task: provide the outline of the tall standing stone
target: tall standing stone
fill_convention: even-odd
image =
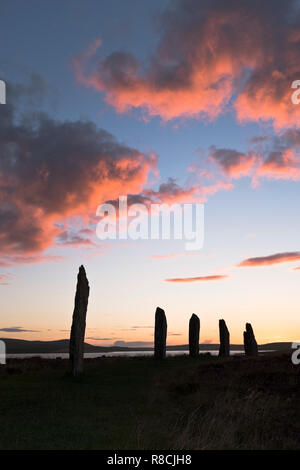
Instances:
[[[199,345],[200,325],[200,321],[197,315],[193,314],[192,315],[189,322],[189,353],[191,357],[197,357],[199,354]]]
[[[230,334],[226,324],[224,320],[220,318],[219,323],[219,329],[220,341],[219,356],[222,357],[228,357],[230,354]]]
[[[75,376],[81,373],[83,369],[84,338],[85,334],[86,320],[89,292],[89,285],[84,267],[80,266],[77,278],[77,284],[71,331],[69,347],[70,367],[71,373]]]
[[[249,353],[249,344],[248,335],[246,331],[243,332],[244,347],[245,355],[247,356],[251,355]]]
[[[246,323],[246,330],[244,333],[244,343],[245,355],[248,356],[257,356],[258,354],[258,348],[256,340],[254,334],[253,329],[250,323]]]
[[[155,333],[154,356],[155,359],[161,359],[165,358],[166,354],[166,349],[167,327],[167,322],[164,310],[158,307],[157,307],[155,315]]]

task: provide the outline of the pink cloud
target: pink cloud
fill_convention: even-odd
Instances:
[[[8,267],[17,264],[33,264],[53,262],[60,262],[63,258],[62,256],[48,255],[42,255],[38,254],[36,255],[10,255],[6,256],[6,255],[2,256],[0,260],[0,266],[4,267]]]
[[[152,258],[155,259],[169,259],[181,257],[200,257],[204,255],[197,253],[169,253],[171,254],[153,255],[152,254]]]
[[[0,274],[0,285],[4,285],[5,286],[10,284],[10,276],[7,274]]]
[[[231,99],[239,121],[271,121],[278,128],[300,125],[300,108],[291,103],[291,83],[300,76],[299,60],[300,22],[295,0],[265,0],[262,4],[252,0],[240,2],[233,0],[204,0],[200,2],[181,0],[170,4],[160,19],[161,32],[157,47],[144,62],[138,60],[130,53],[116,51],[105,57],[97,56],[97,62],[94,67],[88,68],[102,42],[98,40],[86,52],[74,60],[75,73],[80,82],[103,93],[106,101],[119,112],[125,112],[138,107],[149,117],[158,116],[165,120],[181,117],[202,117],[207,121],[215,118],[230,108]]]
[[[250,176],[255,166],[259,161],[258,156],[254,153],[251,152],[247,154],[231,149],[211,147],[210,152],[209,159],[216,163],[224,174],[229,177],[233,179],[238,179],[245,176]]]
[[[300,156],[299,152],[300,142],[300,131],[288,131],[274,137],[258,141],[254,138],[251,140],[254,147],[246,153],[240,152],[233,149],[211,147],[209,151],[209,155],[207,160],[210,167],[206,170],[208,174],[213,174],[214,171],[221,172],[220,181],[230,181],[244,177],[250,178],[253,186],[257,186],[262,180],[281,180],[300,181]]]
[[[255,178],[265,178],[277,180],[282,179],[298,181],[300,180],[300,156],[297,156],[294,149],[290,148],[284,150],[270,153],[266,160],[257,168]]]
[[[38,116],[35,122],[28,115],[26,129],[14,119],[16,110],[9,104],[0,108],[0,141],[2,158],[0,164],[0,198],[2,202],[0,206],[0,248],[4,254],[2,262],[20,261],[39,262],[44,258],[35,257],[52,245],[57,237],[60,242],[90,245],[90,237],[83,233],[75,235],[68,232],[62,233],[61,224],[75,216],[82,219],[82,225],[89,223],[89,214],[95,213],[97,206],[108,199],[130,192],[135,193],[141,192],[152,172],[157,173],[157,157],[153,154],[144,154],[135,149],[119,143],[113,136],[104,130],[96,127],[94,123],[81,121],[71,122],[54,121],[47,116]]]
[[[165,279],[166,282],[183,283],[189,282],[208,281],[216,281],[228,278],[230,276],[226,275],[210,275],[208,276],[189,277],[185,278],[175,278]]]
[[[250,267],[265,266],[294,261],[300,260],[300,252],[284,252],[266,256],[249,258],[244,260],[236,266],[240,267]]]

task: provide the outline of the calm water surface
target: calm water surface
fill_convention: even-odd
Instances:
[[[154,351],[122,351],[120,352],[109,352],[87,353],[84,354],[84,358],[112,357],[129,356],[127,357],[142,356],[152,356]],[[8,354],[5,356],[9,359],[18,358],[22,359],[24,358],[39,357],[47,359],[54,359],[59,358],[66,359],[70,358],[68,353],[29,353],[27,354]],[[167,356],[187,355],[189,353],[188,350],[182,350],[178,351],[167,351]],[[214,356],[218,355],[218,350],[213,350],[211,351],[201,351],[200,354],[209,353]],[[231,351],[231,355],[244,354],[244,350],[234,350],[236,351]]]

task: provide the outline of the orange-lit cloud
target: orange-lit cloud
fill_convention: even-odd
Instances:
[[[0,331],[4,332],[15,333],[32,332],[39,332],[40,330],[25,329],[25,328],[18,326],[14,326],[12,327],[8,327],[0,328]]]
[[[6,258],[20,262],[28,256],[28,262],[39,262],[43,259],[34,257],[53,244],[54,240],[67,244],[90,244],[90,239],[84,232],[75,234],[63,228],[57,223],[77,216],[88,222],[90,213],[95,213],[97,206],[112,197],[117,197],[121,194],[141,192],[151,172],[157,173],[157,157],[152,154],[145,154],[119,143],[113,136],[104,130],[96,127],[94,123],[85,121],[63,122],[55,121],[44,115],[26,117],[26,126],[15,119],[16,110],[11,103],[0,107],[0,146],[1,150],[0,167],[0,248],[3,257],[2,262],[7,262]]]
[[[189,277],[185,278],[175,278],[165,279],[166,282],[185,283],[188,282],[209,281],[216,281],[228,278],[230,276],[226,275],[210,275],[208,276]]]
[[[256,178],[260,178],[262,177],[270,179],[281,179],[292,180],[296,181],[300,180],[300,156],[297,156],[295,150],[291,148],[280,151],[271,152],[264,162],[257,168],[256,173]]]
[[[230,181],[246,177],[250,177],[253,187],[257,185],[263,180],[283,180],[300,181],[300,132],[296,130],[294,131],[287,131],[274,137],[265,139],[251,139],[253,148],[245,153],[226,148],[217,148],[213,146],[209,149],[208,163],[211,165],[216,164],[216,170],[221,172],[225,180]],[[208,171],[212,174],[214,170],[213,166]]]
[[[194,185],[190,186],[188,185],[180,186],[176,183],[175,179],[170,177],[167,181],[160,184],[158,190],[146,189],[142,192],[152,202],[157,202],[169,204],[184,203],[202,202],[206,201],[208,197],[213,195],[219,191],[225,191],[233,189],[232,183],[221,181],[221,180],[210,183],[211,184],[204,183],[200,180]]]
[[[0,285],[9,285],[10,283],[10,276],[7,274],[0,274]]]
[[[67,230],[62,231],[58,236],[56,239],[59,244],[66,246],[78,247],[79,246],[93,246],[96,244],[92,241],[91,237],[95,235],[93,230],[91,229],[85,228],[87,229],[81,229],[74,233],[74,232]]]
[[[42,255],[38,254],[34,255],[23,255],[19,254],[21,255],[3,255],[0,260],[0,266],[4,267],[8,267],[17,264],[34,264],[52,262],[58,262],[62,260],[63,258],[62,256],[50,255]]]
[[[152,258],[155,259],[171,259],[181,257],[199,257],[204,256],[200,253],[170,253],[170,254],[152,255]]]
[[[45,254],[46,249],[52,246],[77,247],[95,247],[94,233],[91,228],[95,222],[95,213],[98,205],[106,201],[115,203],[120,195],[128,193],[128,204],[139,202],[149,205],[153,202],[172,204],[176,203],[201,202],[221,190],[228,190],[233,188],[231,182],[221,180],[197,181],[192,185],[187,183],[180,186],[173,177],[160,184],[157,189],[151,189],[148,176],[154,175],[156,182],[158,177],[157,156],[152,153],[146,154],[118,142],[112,135],[88,121],[56,121],[45,115],[26,115],[26,125],[16,120],[17,108],[12,102],[4,107],[0,107],[0,146],[1,150],[0,165],[0,265],[7,266],[15,264],[56,261],[60,258]],[[17,95],[20,99],[20,90],[15,92],[14,86],[10,84],[12,96]]]
[[[159,116],[165,120],[181,117],[203,117],[207,120],[216,118],[232,104],[240,121],[252,120],[272,121],[276,128],[300,125],[300,107],[291,103],[291,83],[300,77],[299,53],[300,33],[300,18],[296,0],[266,0],[262,2],[255,0],[226,0],[204,0],[200,1],[181,0],[171,3],[162,16],[160,23],[161,34],[156,50],[151,52],[151,58],[142,63],[129,53],[116,51],[103,58],[99,58],[91,71],[89,61],[101,44],[99,40],[92,44],[86,53],[73,60],[78,81],[104,93],[105,100],[120,112],[140,107],[149,116]]]
[[[270,57],[271,65],[262,64],[257,72],[245,87],[244,91],[238,96],[235,106],[238,118],[240,122],[261,120],[262,121],[273,121],[275,129],[300,126],[300,111],[299,106],[292,104],[291,100],[292,92],[291,85],[295,78],[299,76],[299,65],[296,59],[297,49],[299,52],[299,39],[294,42],[289,42],[288,37],[284,44],[283,50]]]
[[[254,166],[258,163],[259,159],[255,153],[250,152],[249,154],[245,154],[232,149],[221,148],[217,148],[213,146],[210,149],[209,159],[213,160],[221,169],[224,173],[224,174],[233,179],[238,179],[245,176],[251,176]]]
[[[239,267],[250,267],[265,266],[277,264],[281,263],[297,261],[300,260],[300,252],[285,252],[283,253],[279,253],[267,256],[259,257],[255,257],[246,259],[237,265]]]

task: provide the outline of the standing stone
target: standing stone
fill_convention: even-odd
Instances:
[[[75,376],[81,373],[83,369],[83,357],[84,341],[86,322],[86,317],[89,293],[89,285],[84,267],[80,266],[77,278],[77,284],[71,331],[69,347],[70,367],[71,373]]]
[[[245,354],[247,356],[251,355],[249,353],[249,345],[248,334],[245,330],[243,333],[244,344],[244,348]]]
[[[219,356],[222,357],[226,357],[230,356],[230,334],[225,322],[222,318],[219,321],[219,329],[220,341]]]
[[[166,354],[166,348],[167,326],[167,322],[164,310],[158,307],[157,307],[155,315],[155,333],[154,356],[155,359],[161,359],[165,358]]]
[[[253,329],[250,323],[246,323],[246,330],[244,333],[244,343],[245,355],[248,356],[257,356],[258,354],[258,348],[256,340],[254,334]]]
[[[199,354],[199,343],[200,325],[200,321],[197,315],[193,314],[192,315],[189,322],[189,353],[191,357],[197,357]]]

